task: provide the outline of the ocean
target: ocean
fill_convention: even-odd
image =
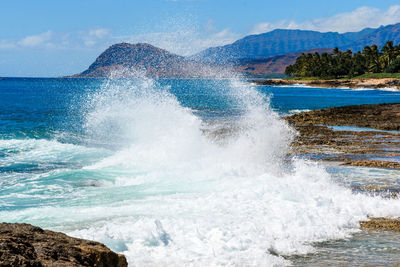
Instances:
[[[154,79],[140,77],[132,79],[87,79],[7,78],[0,80],[0,222],[23,222],[66,233],[72,236],[99,241],[127,257],[129,264],[136,266],[241,266],[324,265],[357,259],[360,264],[377,264],[396,263],[400,261],[400,245],[396,245],[393,234],[360,232],[359,221],[371,217],[400,216],[400,200],[354,192],[349,185],[354,182],[367,184],[371,181],[385,179],[396,185],[400,180],[400,171],[380,169],[324,165],[288,153],[296,132],[280,118],[285,115],[322,108],[347,105],[400,102],[400,92],[389,90],[362,90],[313,88],[297,86],[280,87],[254,86],[242,79]]]

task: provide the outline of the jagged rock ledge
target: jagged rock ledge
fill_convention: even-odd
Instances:
[[[127,262],[125,256],[116,253],[112,251],[103,244],[97,242],[81,239],[71,237],[64,234],[43,229],[29,224],[9,223],[0,223],[0,266],[91,266],[104,267],[108,266],[123,267],[127,267]]]
[[[297,130],[299,134],[292,144],[292,153],[305,156],[311,159],[335,162],[345,165],[365,167],[386,168],[400,169],[400,149],[399,145],[400,139],[400,103],[393,104],[382,104],[338,107],[316,110],[293,115],[284,118],[285,120]],[[352,130],[350,127],[345,130],[336,131],[326,126],[342,126],[365,127],[362,131]],[[378,132],[373,129],[379,129],[383,131]]]
[[[296,80],[278,79],[260,80],[250,81],[257,85],[271,85],[275,86],[290,85],[295,85],[299,84],[313,87],[330,88],[369,88],[373,89],[388,88],[396,88],[400,91],[400,80],[392,78],[387,78],[383,79],[354,79],[332,80]]]
[[[363,127],[383,130],[400,131],[400,103],[392,103],[390,104],[357,105],[328,108],[311,111],[293,115],[287,118],[288,121],[296,125],[328,125]]]

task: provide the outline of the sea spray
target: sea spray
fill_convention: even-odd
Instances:
[[[1,219],[8,221],[24,221],[66,232],[75,236],[102,241],[112,248],[127,255],[130,264],[141,266],[169,265],[176,266],[186,265],[193,266],[215,265],[266,266],[290,264],[283,256],[313,252],[313,242],[343,238],[359,230],[359,221],[371,216],[399,216],[400,201],[354,194],[348,189],[335,183],[325,169],[317,164],[288,156],[290,142],[296,133],[269,108],[269,100],[253,87],[236,79],[220,80],[222,87],[208,88],[210,98],[217,95],[235,111],[234,116],[222,116],[206,120],[197,115],[198,110],[183,106],[171,92],[171,88],[158,81],[133,73],[128,79],[116,78],[105,81],[102,87],[88,96],[83,109],[85,116],[84,131],[90,145],[67,145],[53,141],[67,155],[97,152],[96,161],[82,159],[81,163],[38,174],[29,181],[29,194],[19,184],[13,193],[22,199],[34,196],[42,202],[16,210],[10,209],[1,211]],[[42,140],[29,140],[34,144],[30,152],[57,161],[60,153],[51,158],[51,151],[36,144]],[[57,202],[54,192],[63,197]],[[222,128],[222,140],[216,138]],[[198,80],[201,87],[205,81]]]

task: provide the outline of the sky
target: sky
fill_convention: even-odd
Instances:
[[[180,55],[191,55],[211,46],[217,46],[231,43],[247,35],[263,33],[276,29],[300,29],[341,32],[358,31],[367,27],[377,28],[381,26],[400,22],[400,0],[336,0],[332,1],[322,0],[226,0],[0,0],[0,77],[54,77],[74,74],[85,70],[101,52],[111,45],[120,42],[147,42]]]

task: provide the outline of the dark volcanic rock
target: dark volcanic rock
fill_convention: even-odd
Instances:
[[[285,118],[299,133],[292,145],[292,152],[315,160],[319,160],[340,162],[344,165],[367,167],[386,168],[393,168],[400,169],[400,165],[398,162],[400,155],[400,134],[395,132],[357,131],[334,131],[324,125],[354,126],[357,127],[367,127],[386,130],[393,130],[400,129],[400,104],[379,104],[374,105],[348,106],[317,110],[289,116]]]
[[[360,105],[358,106],[346,106],[323,109],[297,114],[287,118],[288,121],[297,125],[339,125],[347,126],[364,127],[385,130],[400,130],[400,103],[395,103],[393,104]]]
[[[0,266],[95,266],[104,267],[108,266],[123,267],[127,266],[127,262],[124,256],[113,252],[101,243],[87,240],[70,237],[65,234],[42,229],[28,224],[8,223],[0,223]]]

